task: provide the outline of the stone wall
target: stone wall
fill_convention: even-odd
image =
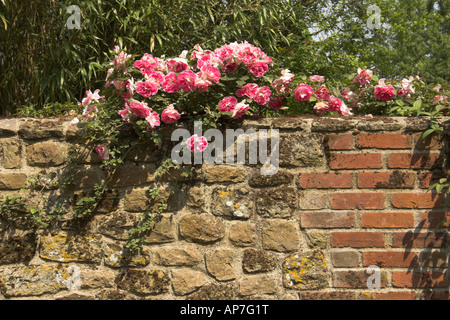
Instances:
[[[145,191],[153,182],[158,155],[153,148],[145,148],[131,155],[112,179],[110,192],[95,214],[81,225],[74,223],[70,213],[63,214],[53,227],[34,229],[28,216],[17,213],[2,214],[0,221],[0,299],[197,299],[267,299],[286,300],[309,299],[449,299],[448,270],[449,254],[448,237],[449,203],[446,194],[427,193],[427,188],[441,178],[447,176],[447,136],[437,136],[421,141],[420,134],[428,128],[428,119],[392,118],[350,119],[301,117],[284,119],[245,121],[242,127],[258,129],[276,128],[280,130],[280,171],[272,176],[262,176],[256,165],[205,165],[197,167],[193,177],[178,184],[176,193],[169,199],[168,208],[146,238],[142,253],[124,260],[124,249],[129,230],[150,203]],[[64,170],[68,147],[76,143],[77,131],[66,122],[58,120],[0,119],[0,196],[18,194],[28,179],[38,174],[58,176]],[[75,198],[105,179],[100,160],[92,152],[79,161],[75,187],[70,191]],[[379,266],[380,288],[368,288],[368,266]],[[62,190],[49,188],[42,192],[56,201],[63,199]],[[171,172],[166,180],[168,187],[177,173]]]

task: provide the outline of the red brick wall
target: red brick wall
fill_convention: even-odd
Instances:
[[[429,186],[448,175],[448,133],[421,140],[421,133],[428,128],[429,119],[395,118],[330,118],[303,117],[244,121],[243,129],[278,129],[280,133],[280,170],[275,176],[261,176],[257,165],[206,165],[197,167],[191,179],[180,182],[178,191],[145,244],[142,254],[132,266],[119,270],[111,255],[120,256],[119,248],[125,244],[127,228],[148,205],[144,189],[153,184],[157,159],[152,149],[143,148],[119,170],[111,194],[118,195],[114,201],[106,202],[80,233],[64,221],[62,229],[49,234],[41,230],[36,232],[20,226],[11,231],[3,221],[0,225],[0,298],[87,298],[92,299],[156,297],[160,299],[425,299],[449,299],[448,267],[449,261],[449,202],[447,193],[426,192]],[[16,192],[28,177],[45,169],[49,172],[63,168],[64,157],[59,154],[76,141],[75,129],[59,121],[44,124],[23,119],[0,121],[0,196]],[[74,187],[77,192],[87,190],[104,178],[98,158],[90,154],[80,164],[81,183]],[[81,290],[73,294],[51,277],[54,271],[66,276],[67,268],[75,264],[81,268],[83,283]],[[380,288],[369,289],[367,269],[372,266],[380,267]],[[29,285],[16,287],[7,283],[12,276],[18,283],[33,282]],[[235,205],[242,210],[240,217],[232,214]],[[140,278],[140,289],[132,282],[134,278]],[[159,278],[157,288],[151,280],[153,276]],[[164,184],[170,182],[176,174],[165,178]],[[33,279],[27,279],[28,272],[33,272]]]

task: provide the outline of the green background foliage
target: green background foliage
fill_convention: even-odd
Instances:
[[[155,56],[178,56],[182,50],[191,50],[197,42],[205,49],[213,49],[227,43],[246,40],[259,47],[273,58],[276,68],[288,68],[295,74],[303,75],[320,74],[337,81],[356,71],[358,67],[373,68],[380,77],[398,78],[419,75],[430,82],[445,83],[450,77],[449,0],[336,0],[188,0],[107,0],[72,1],[66,0],[24,0],[18,1],[0,0],[0,104],[2,115],[16,114],[18,107],[26,108],[22,115],[31,115],[30,110],[47,110],[40,115],[49,115],[54,104],[56,114],[70,109],[83,97],[86,90],[103,87],[106,72],[101,67],[114,45],[119,44],[130,53],[141,55],[147,52]],[[367,9],[372,3],[380,6],[382,29],[368,30],[366,23],[371,14]],[[66,9],[75,4],[81,8],[81,29],[67,29],[66,22],[72,13]]]

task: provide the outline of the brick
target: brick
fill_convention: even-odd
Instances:
[[[444,199],[445,199],[443,194],[429,193],[393,193],[391,197],[392,206],[395,208],[423,209],[442,208],[444,204]]]
[[[439,180],[443,178],[447,178],[448,181],[450,181],[450,174],[443,172],[434,172],[436,171],[431,172],[427,171],[428,172],[422,172],[418,173],[418,175],[419,187],[423,189],[427,189],[434,184],[439,183]]]
[[[353,231],[351,232],[333,232],[331,235],[331,245],[334,247],[351,247],[355,248],[376,247],[384,247],[385,243],[384,233],[380,232],[375,232]]]
[[[400,291],[378,292],[365,292],[361,293],[360,300],[415,300],[418,294],[414,291],[405,291]]]
[[[374,134],[366,133],[361,133],[356,136],[355,141],[356,147],[362,149],[367,148],[390,149],[407,149],[411,148],[411,144],[412,140],[411,135],[405,135],[397,133],[372,133]]]
[[[310,188],[327,189],[351,188],[353,183],[353,177],[352,173],[301,173],[299,183],[301,188],[310,189]]]
[[[301,212],[301,228],[317,228],[321,229],[334,228],[350,228],[354,226],[355,220],[355,214],[352,212]]]
[[[421,272],[399,271],[392,271],[392,287],[411,288],[443,288],[448,286],[448,278],[446,274],[442,272],[437,271],[427,272]]]
[[[443,163],[442,158],[439,153],[413,153],[415,154],[407,153],[393,153],[388,156],[387,160],[387,164],[388,168],[397,169],[432,169],[441,168]]]
[[[421,213],[420,216],[419,227],[424,228],[428,228],[432,229],[437,228],[448,228],[450,225],[450,212],[424,212],[426,213]]]
[[[418,150],[438,150],[442,149],[444,145],[443,141],[442,136],[438,135],[431,135],[427,137],[424,139],[422,139],[422,134],[420,134],[415,137],[415,143],[414,148]]]
[[[360,288],[368,289],[367,282],[370,275],[364,270],[353,270],[349,271],[335,271],[333,275],[333,288],[351,288],[355,289]],[[381,288],[386,286],[387,280],[386,273],[382,272],[380,274],[380,286]]]
[[[413,188],[415,179],[414,174],[409,172],[394,171],[392,172],[364,172],[358,173],[358,187],[361,188],[399,188],[397,189]]]
[[[447,290],[443,289],[446,291],[427,290],[421,292],[421,294],[419,298],[421,300],[450,300],[450,293],[447,287]]]
[[[422,268],[447,268],[447,261],[449,256],[447,252],[438,251],[428,252],[424,251],[420,253],[420,264]]]
[[[363,262],[364,266],[378,265],[380,268],[387,267],[410,267],[412,268],[418,265],[418,256],[415,252],[392,251],[369,251],[363,253]]]
[[[361,220],[361,226],[365,228],[405,228],[414,226],[414,218],[413,213],[391,212],[392,213],[378,212],[369,212],[365,213],[362,213]]]
[[[349,169],[380,169],[382,166],[381,155],[380,153],[360,154],[362,153],[354,154],[331,153],[329,163],[330,168],[334,170]]]
[[[385,193],[333,193],[330,197],[332,209],[382,209],[386,206],[384,205],[385,199]]]
[[[300,209],[307,210],[318,210],[328,208],[329,196],[327,193],[321,193],[314,191],[316,192],[305,192],[300,195]]]
[[[353,134],[332,134],[328,136],[328,146],[330,150],[353,150],[354,148],[353,138]]]
[[[438,248],[445,247],[446,243],[446,232],[432,232],[424,233],[426,232],[418,233],[410,232],[394,232],[392,235],[392,246],[395,247],[418,248]]]
[[[333,264],[334,267],[347,267],[349,268],[354,267],[358,267],[360,262],[360,255],[358,252],[354,251],[341,251],[337,252],[332,252],[331,255],[331,260]]]

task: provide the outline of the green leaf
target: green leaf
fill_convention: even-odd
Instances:
[[[415,101],[413,105],[413,107],[415,110],[419,110],[422,106],[422,100],[420,99],[416,101]]]
[[[433,128],[426,130],[422,135],[422,139],[424,139],[434,132],[435,130]]]
[[[400,107],[404,107],[404,101],[402,100],[396,100],[396,102],[395,100],[396,104],[400,106]]]

